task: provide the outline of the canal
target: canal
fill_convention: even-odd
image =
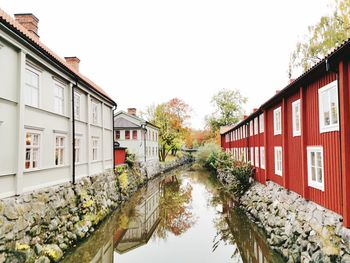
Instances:
[[[281,258],[270,249],[262,232],[253,224],[249,220],[242,211],[234,207],[233,202],[223,194],[216,180],[205,171],[177,170],[157,178],[135,194],[122,208],[113,214],[85,241],[71,251],[63,261],[64,263],[89,262],[113,263],[160,262],[172,263],[207,262],[284,262]]]

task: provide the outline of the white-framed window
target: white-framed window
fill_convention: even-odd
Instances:
[[[243,131],[243,138],[246,138],[246,133],[245,126],[242,127]]]
[[[64,86],[60,83],[56,81],[54,83],[54,112],[60,114],[64,114]]]
[[[64,165],[65,151],[65,136],[58,135],[56,136],[55,137],[55,165],[57,166]]]
[[[259,129],[260,133],[263,133],[264,131],[264,114],[263,113],[259,115],[259,125],[260,123]]]
[[[80,120],[81,110],[81,95],[78,91],[74,91],[74,111],[75,119]]]
[[[257,135],[259,130],[258,129],[258,118],[257,116],[254,120],[254,135]]]
[[[25,104],[35,107],[39,107],[39,99],[40,79],[40,72],[31,67],[27,66],[25,74]]]
[[[255,147],[255,166],[258,167],[259,167],[259,148],[257,147]]]
[[[253,134],[253,120],[251,120],[249,126],[250,126],[250,130],[249,135],[252,136]]]
[[[95,137],[93,137],[92,140],[92,161],[96,161],[98,160],[99,150],[99,138]]]
[[[250,161],[251,165],[254,165],[254,148],[252,147],[250,147]]]
[[[26,170],[35,169],[40,167],[40,153],[41,135],[40,133],[32,132],[27,131],[29,132],[26,132],[25,145],[25,168]]]
[[[307,148],[308,170],[308,185],[317,189],[324,191],[324,170],[323,151],[323,147],[321,146],[308,146]]]
[[[274,110],[274,135],[280,135],[282,133],[282,129],[281,112],[281,107],[278,107],[278,108]]]
[[[97,102],[92,100],[91,102],[92,118],[92,123],[94,124],[98,124],[98,104]]]
[[[263,169],[265,169],[265,149],[264,147],[260,147],[260,167]]]
[[[334,131],[339,131],[339,115],[338,98],[338,94],[337,81],[333,81],[325,86],[318,90],[319,100],[319,104],[320,126],[320,133]]]
[[[76,136],[75,139],[75,147],[74,151],[75,159],[75,163],[80,163],[81,161],[81,138]]]
[[[275,174],[278,175],[282,176],[282,147],[278,146],[274,147],[274,154]]]
[[[300,102],[300,98],[292,103],[292,118],[293,132],[293,136],[300,136],[301,134],[301,117]]]

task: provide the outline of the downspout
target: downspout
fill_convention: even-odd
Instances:
[[[146,157],[146,141],[147,127],[146,129],[147,124],[145,124],[144,129],[144,158],[145,164],[146,166],[146,160],[147,162]]]
[[[72,183],[75,184],[76,182],[76,178],[75,161],[76,163],[75,156],[75,104],[74,95],[75,89],[78,85],[78,81],[76,78],[76,82],[72,87],[72,95],[71,93],[72,99]]]
[[[112,160],[113,166],[113,171],[114,173],[115,165],[115,145],[114,147],[115,143],[115,132],[114,117],[114,113],[117,108],[117,104],[115,104],[114,106],[113,104],[112,113],[112,134],[113,150],[113,162]]]

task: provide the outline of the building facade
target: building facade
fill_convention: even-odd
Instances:
[[[221,134],[221,145],[227,151],[233,153],[236,158],[250,162],[256,167],[256,178],[259,182],[264,183],[269,180],[295,192],[307,199],[319,204],[343,216],[345,226],[350,227],[350,104],[350,87],[349,83],[350,69],[349,65],[350,41],[347,41],[331,53],[327,57],[275,95],[254,112],[239,123],[235,127]]]
[[[17,14],[14,19],[0,9],[0,147],[0,198],[8,197],[37,189],[75,180],[82,177],[101,173],[113,167],[113,109],[116,104],[102,89],[85,77],[79,71],[79,59],[75,57],[60,58],[40,41],[38,34],[38,20],[33,14]]]
[[[122,111],[116,112],[114,119],[114,126],[115,140],[119,143],[121,147],[127,148],[129,152],[135,154],[137,161],[143,163],[154,162],[158,162],[159,158],[158,151],[158,136],[159,132],[156,126],[140,118],[136,114],[136,108],[129,108],[127,113]]]

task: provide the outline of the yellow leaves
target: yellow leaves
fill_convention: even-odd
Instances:
[[[119,178],[119,184],[122,189],[122,190],[126,190],[128,188],[129,182],[128,177],[128,173],[125,171],[124,171],[119,175],[118,180]]]
[[[15,249],[20,251],[27,250],[31,247],[27,244],[23,244],[18,242],[16,242]]]

